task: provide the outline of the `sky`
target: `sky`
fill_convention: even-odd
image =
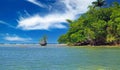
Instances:
[[[69,27],[69,23],[65,21],[67,20],[66,19],[74,20],[78,18],[81,14],[85,13],[88,9],[88,7],[93,1],[97,1],[95,0],[0,0],[0,43],[39,43],[40,39],[45,35],[47,36],[47,39],[48,43],[58,43],[57,41],[59,37],[63,34],[64,34],[68,31]],[[106,2],[109,4],[113,1],[116,1],[114,0],[107,0]]]

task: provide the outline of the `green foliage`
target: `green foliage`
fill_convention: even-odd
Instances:
[[[91,3],[95,6],[93,7],[101,7],[105,4],[105,0],[98,0],[94,2]]]
[[[87,12],[81,15],[78,19],[73,21],[74,20],[66,20],[70,23],[68,32],[60,37],[58,40],[59,43],[61,43],[74,44],[79,43],[79,45],[86,44],[97,45],[114,44],[120,44],[120,7],[119,3],[115,2],[114,4],[113,2],[113,5],[109,7],[96,9],[97,8],[92,8],[92,6],[89,6],[90,8]],[[99,2],[104,0],[98,0]]]
[[[67,35],[68,34],[65,34],[61,36],[60,37],[58,41],[60,43],[68,43],[69,42],[68,38],[69,39]]]
[[[45,35],[40,39],[40,43],[41,42],[45,41],[46,43],[47,39],[47,36]]]

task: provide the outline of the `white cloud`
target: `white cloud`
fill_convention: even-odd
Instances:
[[[46,7],[46,6],[36,0],[27,0],[27,1],[32,3],[40,7],[44,7],[42,8]]]
[[[8,36],[4,37],[4,40],[11,41],[31,41],[33,39],[29,38],[23,38],[16,35],[12,36],[6,35]]]
[[[45,17],[40,17],[39,15],[35,15],[35,16],[30,17],[26,19],[24,19],[21,21],[19,21],[19,23],[18,27],[22,27],[22,29],[27,30],[33,30],[38,29],[43,30],[41,29],[48,30],[50,28],[64,28],[66,27],[59,22],[66,22],[65,19],[65,18],[59,16],[61,15],[55,15],[57,16],[53,15],[49,15]],[[56,18],[55,19],[55,17],[56,17]]]
[[[26,18],[24,17],[19,17],[23,19],[19,19],[18,21],[18,26],[16,27],[21,28],[24,30],[49,30],[51,28],[66,28],[66,26],[61,23],[65,22],[66,24],[66,19],[70,19],[72,20],[76,19],[76,16],[80,14],[84,13],[88,10],[88,6],[92,4],[90,3],[96,0],[58,0],[57,3],[58,4],[63,4],[65,5],[64,9],[65,7],[65,12],[61,14],[60,12],[53,13],[55,12],[53,10],[52,14],[48,14],[44,16],[40,16],[39,14],[36,14],[32,16]],[[35,2],[39,3],[35,0],[30,0],[32,4],[33,3]],[[40,2],[39,4],[41,4]]]

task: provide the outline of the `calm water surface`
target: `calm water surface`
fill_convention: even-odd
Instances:
[[[83,48],[59,47],[33,47],[27,48],[29,47],[0,47],[0,70],[120,70],[120,48]]]

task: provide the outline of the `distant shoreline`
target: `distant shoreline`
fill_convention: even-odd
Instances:
[[[86,47],[90,48],[88,47],[97,48],[106,48],[104,47],[109,48],[120,48],[120,45],[113,46],[109,45],[105,45],[95,46],[88,45],[82,46],[69,46],[66,44],[49,44],[46,46],[40,46],[40,44],[0,44],[0,47],[75,47],[80,48],[78,47],[83,48],[88,48]]]
[[[47,46],[42,46],[39,44],[0,44],[0,47],[64,47],[68,45],[64,44],[54,44],[50,43],[52,44],[47,44]]]

